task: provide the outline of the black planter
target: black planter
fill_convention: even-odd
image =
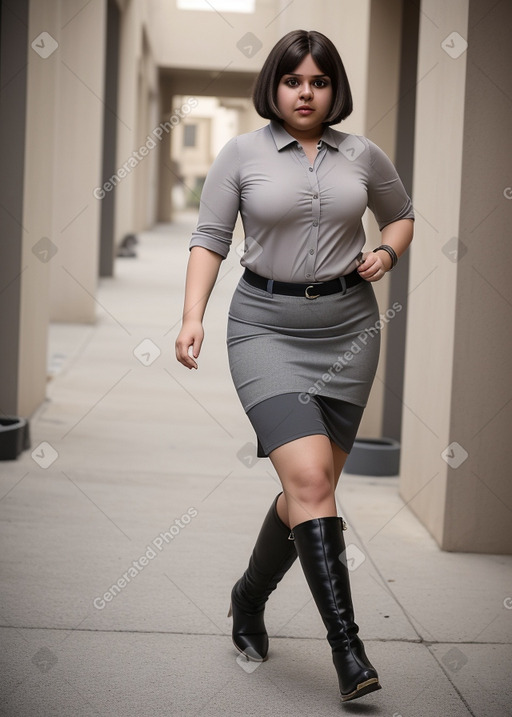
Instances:
[[[400,458],[400,443],[394,439],[388,438],[381,438],[377,439],[356,439],[353,448],[346,461],[344,471],[348,473],[357,475],[380,476],[391,476],[398,475]]]
[[[15,460],[23,450],[27,450],[30,446],[29,429],[29,425],[26,419],[18,417],[6,416],[0,418],[0,460]]]

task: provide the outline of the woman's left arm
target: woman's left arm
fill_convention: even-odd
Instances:
[[[413,235],[414,221],[408,218],[398,220],[390,223],[383,228],[381,233],[382,239],[382,243],[391,247],[399,258],[404,253],[412,241]],[[360,265],[357,270],[363,279],[370,282],[379,281],[392,267],[392,260],[390,255],[385,250],[363,253],[363,261]]]

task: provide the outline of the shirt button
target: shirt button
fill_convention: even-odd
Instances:
[[[318,194],[314,194],[313,197],[313,199],[318,199]]]
[[[314,221],[312,225],[315,227],[319,226],[318,225],[318,222],[316,221]]]
[[[313,167],[309,167],[309,171],[312,172],[313,172]]]
[[[310,273],[306,273],[306,275],[305,275],[307,279],[311,278],[312,274]]]
[[[300,150],[301,150],[303,149],[301,145],[299,144],[297,144],[297,148]]]
[[[310,255],[312,255],[316,252],[315,251],[314,249],[310,249],[309,252]]]

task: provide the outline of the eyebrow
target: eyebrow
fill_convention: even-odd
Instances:
[[[285,75],[293,76],[298,77],[302,77],[305,76],[297,73],[285,73]],[[317,75],[312,75],[312,77],[316,78],[329,77],[327,74],[321,74]]]

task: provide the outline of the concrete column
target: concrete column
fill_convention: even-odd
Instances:
[[[401,440],[406,332],[409,272],[409,252],[405,253],[395,269],[389,275],[389,290],[388,305],[392,306],[397,302],[402,308],[386,326],[386,362],[383,415],[383,433],[390,438]],[[396,148],[394,158],[396,167],[406,190],[413,197],[412,180],[414,164],[414,145],[418,44],[418,33],[420,9],[416,4],[403,2],[398,114],[396,129]]]
[[[139,68],[142,38],[141,25],[141,5],[133,0],[127,0],[121,16],[120,31],[120,52],[119,63],[120,69],[118,95],[118,122],[117,133],[118,141],[116,166],[121,169],[129,160],[137,166],[132,166],[128,172],[122,172],[123,176],[115,188],[116,198],[115,215],[116,243],[120,242],[126,234],[133,233],[136,228],[136,196],[137,186],[136,175],[139,160],[132,154],[139,149],[138,123],[137,119],[141,111],[138,107],[138,98]]]
[[[28,34],[27,30],[29,13],[28,0],[19,3],[3,2],[0,8],[0,84],[2,88],[2,101],[0,105],[0,154],[6,169],[0,177],[0,222],[1,244],[0,279],[0,334],[2,338],[2,350],[0,354],[0,414],[18,414],[18,402],[20,348],[19,343],[20,335],[19,326],[22,288],[24,283],[22,254],[24,237],[23,216],[23,198],[27,77]]]
[[[105,74],[104,109],[103,115],[102,184],[108,181],[117,170],[116,161],[117,129],[118,122],[117,115],[117,94],[119,82],[119,34],[120,12],[118,4],[113,0],[107,0],[107,37],[106,41]],[[115,248],[115,192],[107,192],[101,201],[100,213],[101,217],[99,271],[101,277],[112,276],[114,272]]]
[[[512,552],[511,510],[512,506],[510,428],[512,417],[512,386],[509,360],[512,344],[509,328],[512,298],[509,273],[511,255],[509,230],[512,207],[509,157],[512,149],[510,136],[512,84],[508,69],[512,60],[508,29],[512,21],[511,3],[489,4],[483,0],[423,0],[420,24],[414,196],[418,212],[417,235],[411,252],[402,456],[400,494],[445,550],[505,553]]]
[[[365,114],[365,123],[353,131],[357,134],[363,134],[376,143],[394,162],[396,146],[396,132],[399,108],[400,58],[402,21],[402,0],[393,0],[383,3],[378,0],[372,0],[365,41],[368,60],[366,75],[364,79],[366,91]],[[388,332],[386,323],[381,332],[381,347],[380,358],[374,383],[358,434],[361,437],[372,437],[389,436],[383,421],[386,384],[386,353]],[[374,284],[374,288],[381,314],[385,314],[390,305],[390,275],[381,281]],[[369,251],[382,243],[379,229],[373,217],[368,213],[366,224],[367,242],[365,249]]]
[[[170,122],[174,112],[174,108],[177,103],[176,98],[181,96],[175,90],[172,80],[168,77],[159,77],[159,114],[158,121],[163,127],[167,127],[168,131],[163,131],[162,135],[155,153],[158,163],[157,221],[165,223],[173,221],[173,191],[180,181],[180,169],[177,162],[172,159],[172,145],[175,128],[170,129]]]
[[[2,237],[0,321],[2,348],[0,359],[0,409],[3,413],[29,416],[44,399],[46,386],[46,356],[49,303],[48,298],[50,271],[57,247],[54,240],[52,202],[54,168],[56,101],[56,70],[60,61],[57,36],[61,24],[60,3],[43,0],[39,2],[2,2],[2,60],[0,64],[2,75],[2,114],[0,120],[1,154],[5,169],[3,173],[1,209]]]
[[[58,90],[55,135],[55,173],[53,198],[54,230],[52,239],[57,246],[58,252],[51,262],[51,319],[57,321],[89,323],[95,320],[95,296],[99,261],[100,205],[92,192],[101,184],[102,168],[102,144],[106,22],[106,0],[93,0],[84,7],[82,0],[69,0],[61,3],[61,25],[53,29],[59,40],[57,72]]]
[[[177,168],[172,165],[171,156],[171,133],[164,132],[159,146],[157,150],[159,162],[159,178],[158,207],[157,218],[159,222],[170,222],[172,219],[172,194],[173,188],[177,182],[176,173]],[[160,121],[164,123],[169,120],[171,114],[169,97],[166,94],[162,99],[163,105],[166,110],[161,116]]]
[[[147,228],[152,218],[153,194],[152,180],[154,166],[157,156],[157,141],[151,131],[159,124],[154,108],[155,99],[157,95],[156,78],[156,73],[149,46],[145,32],[142,32],[141,53],[138,63],[138,70],[136,114],[136,149],[145,146],[148,151],[134,170],[135,190],[135,199],[133,211],[133,231],[141,231]]]

